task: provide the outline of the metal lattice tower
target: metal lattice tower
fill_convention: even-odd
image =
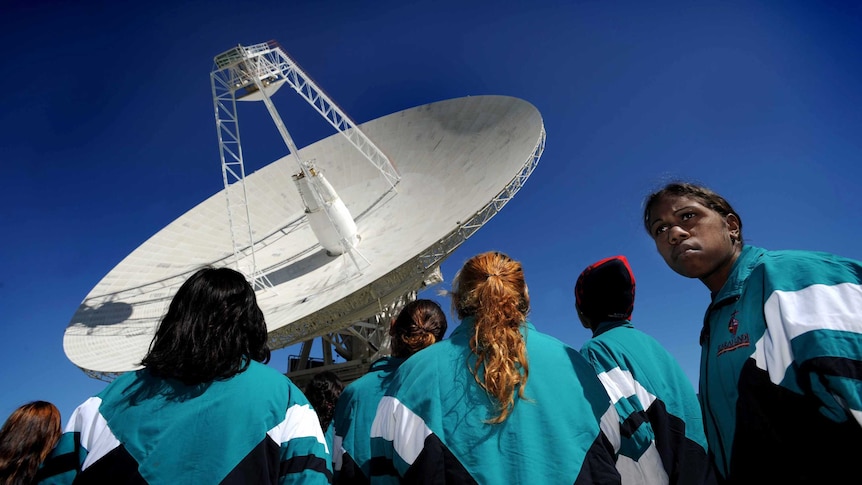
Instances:
[[[238,269],[248,276],[256,288],[271,288],[272,284],[258,267],[256,262],[254,233],[248,207],[248,194],[245,184],[245,173],[236,105],[236,101],[263,101],[287,147],[297,162],[300,170],[299,178],[307,181],[313,201],[309,201],[311,206],[328,208],[330,199],[338,197],[309,161],[301,159],[296,146],[270,98],[283,84],[288,84],[356,148],[382,175],[393,190],[401,178],[390,160],[362,131],[299,67],[275,41],[245,47],[240,45],[215,57],[211,81],[222,168],[235,261]],[[350,256],[357,268],[368,263],[356,249],[348,230],[343,225],[353,223],[345,208],[339,213],[325,212],[344,252]]]

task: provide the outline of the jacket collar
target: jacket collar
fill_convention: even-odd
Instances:
[[[737,260],[735,261],[727,280],[717,295],[713,295],[713,306],[730,298],[735,298],[739,296],[744,288],[745,282],[763,255],[767,251],[765,249],[753,246],[747,245],[743,248]]]
[[[618,320],[614,321],[608,321],[600,323],[596,328],[593,333],[593,337],[596,337],[612,329],[619,327],[626,326],[624,327],[634,328],[632,324],[629,320]]]

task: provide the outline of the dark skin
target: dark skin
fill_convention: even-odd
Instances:
[[[714,294],[718,292],[726,282],[733,265],[742,250],[740,239],[740,226],[738,217],[733,213],[723,216],[692,198],[684,196],[666,196],[654,202],[650,210],[649,228],[657,249],[669,267],[679,274],[691,278],[698,278]]]
[[[588,318],[584,315],[578,310],[577,313],[580,321],[585,329],[588,329],[592,331],[593,329],[592,325]]]
[[[583,314],[577,306],[576,307],[577,314],[581,323],[584,328],[590,330],[595,335],[595,330],[593,324],[587,316]]]

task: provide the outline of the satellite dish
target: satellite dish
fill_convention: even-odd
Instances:
[[[439,264],[514,197],[534,169],[544,149],[545,133],[541,115],[531,103],[509,96],[474,96],[441,101],[397,112],[356,126],[327,98],[323,104],[299,69],[274,42],[248,47],[240,46],[216,57],[213,79],[225,187],[160,230],[115,266],[86,296],[64,333],[64,349],[68,358],[90,376],[106,380],[124,372],[137,369],[178,286],[203,265],[236,267],[255,282],[258,302],[265,313],[272,350],[330,335],[361,334],[370,321],[378,335],[399,302],[439,279]],[[274,121],[280,123],[269,96],[285,84],[301,87],[340,132],[291,153],[248,175],[244,173],[233,101],[250,96],[267,103]],[[249,67],[251,58],[263,52],[275,56],[275,68],[244,83],[230,81],[238,66]],[[319,209],[325,214],[315,222],[311,213]],[[308,186],[308,177],[321,177]]]

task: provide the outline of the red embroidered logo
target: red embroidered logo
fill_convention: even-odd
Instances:
[[[736,317],[740,310],[734,310],[730,317],[727,328],[732,337],[731,339],[720,344],[716,356],[742,348],[750,346],[750,338],[748,333],[737,335],[739,328],[739,321]]]
[[[738,330],[739,322],[736,316],[739,311],[735,309],[731,315],[730,320],[728,324],[728,329],[731,334],[735,336]]]

